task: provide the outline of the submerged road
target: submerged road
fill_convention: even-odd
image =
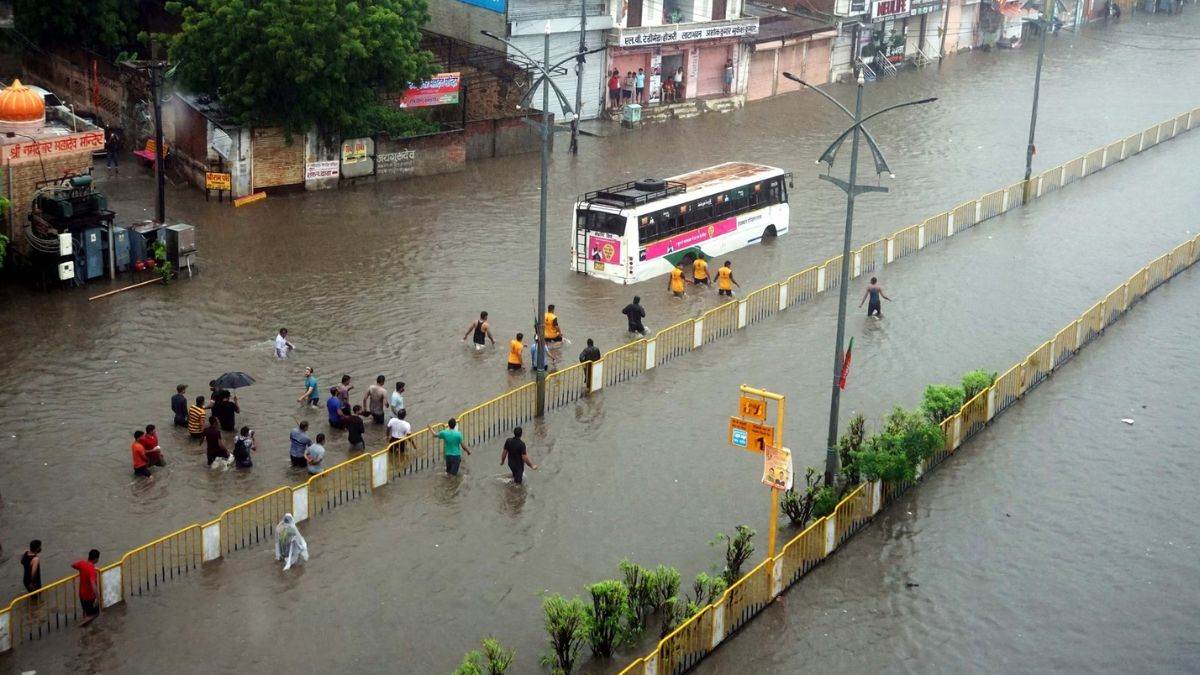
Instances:
[[[303,567],[281,575],[265,546],[238,554],[104,616],[96,631],[75,631],[21,647],[0,663],[13,670],[233,671],[263,665],[278,669],[321,670],[346,667],[421,673],[449,671],[483,636],[492,634],[519,651],[515,672],[532,672],[544,647],[539,592],[581,593],[583,584],[615,575],[620,558],[677,566],[685,579],[717,565],[721,551],[706,544],[716,533],[746,522],[764,533],[767,503],[758,458],[723,444],[725,417],[734,407],[737,385],[746,382],[788,394],[790,405],[788,440],[801,466],[821,461],[835,298],[828,294],[675,361],[640,378],[549,416],[528,433],[532,458],[543,466],[522,489],[509,485],[495,445],[475,449],[460,483],[429,470],[304,525],[314,558]],[[1200,140],[1186,136],[1141,158],[959,235],[885,271],[884,279],[896,301],[885,306],[886,320],[868,322],[856,311],[848,328],[857,337],[855,363],[843,410],[866,412],[873,421],[895,405],[915,405],[926,382],[956,381],[962,372],[979,367],[1001,370],[1023,356],[1147,262],[1195,232],[1200,178],[1189,172]],[[1000,494],[1011,494],[1026,478],[1015,461],[991,475]],[[1151,379],[1179,377],[1179,365],[1167,360],[1145,375]],[[1037,526],[1036,516],[1024,510],[1026,527]],[[1112,332],[1130,330],[1123,321]],[[1117,509],[1105,517],[1125,518]]]
[[[461,174],[343,189],[336,193],[273,196],[264,203],[235,210],[182,188],[169,191],[169,215],[198,225],[202,273],[195,278],[88,303],[85,297],[105,287],[42,295],[12,288],[0,289],[0,319],[12,328],[0,336],[0,377],[10,384],[0,394],[0,589],[7,598],[19,589],[15,560],[29,538],[45,539],[44,577],[54,579],[84,550],[96,545],[112,555],[302,476],[288,468],[286,434],[303,417],[324,428],[323,413],[298,407],[303,365],[314,365],[324,388],[343,372],[355,375],[359,395],[377,373],[408,382],[411,420],[418,426],[437,421],[525,380],[505,376],[502,351],[468,354],[458,340],[470,319],[487,308],[501,341],[530,325],[536,276],[534,236],[538,160],[536,154],[474,164]],[[731,159],[748,159],[794,170],[791,235],[731,255],[744,288],[752,289],[827,258],[840,251],[841,194],[815,179],[812,161],[846,122],[813,94],[798,94],[752,105],[729,115],[712,115],[585,143],[576,159],[556,150],[552,175],[549,295],[576,350],[589,335],[604,349],[625,341],[618,309],[636,292],[645,297],[652,328],[661,328],[715,304],[716,297],[691,295],[681,302],[666,299],[659,279],[626,288],[568,273],[569,209],[575,194],[636,177],[673,174]],[[867,88],[868,109],[919,96],[939,95],[939,103],[881,119],[873,126],[899,175],[891,194],[860,199],[855,244],[861,244],[1021,177],[1034,52],[1024,49],[958,55],[939,68],[909,72]],[[1039,121],[1038,167],[1048,167],[1195,106],[1197,76],[1191,52],[1145,50],[1171,41],[1153,36],[1195,31],[1200,20],[1194,12],[1179,19],[1136,15],[1117,25],[1050,40]],[[227,370],[251,371],[259,383],[241,394],[241,421],[257,429],[261,448],[253,471],[217,475],[204,470],[200,447],[169,428],[168,400],[176,383],[189,383],[189,395],[204,393],[209,379]],[[1106,220],[1105,240],[1142,264],[1125,246],[1148,240],[1149,215],[1158,204],[1187,193],[1191,164],[1184,159],[1185,136],[1069,189],[1073,195],[1099,184],[1121,193],[1140,183],[1147,200],[1135,206],[1123,198],[1100,214],[1037,211],[1044,218],[1075,221],[1124,210],[1126,221]],[[157,423],[171,466],[148,485],[130,479],[128,446],[132,429]],[[128,163],[119,178],[100,181],[122,223],[149,216],[151,181]],[[982,271],[971,268],[960,278],[939,278],[927,288],[952,293],[944,301],[972,307],[982,326],[1014,298],[956,289]],[[285,324],[299,348],[292,360],[278,362],[271,357],[270,339]],[[885,347],[896,365],[911,364],[912,345]],[[625,389],[635,411],[657,403],[637,389]],[[824,359],[828,341],[814,334],[809,350]],[[930,344],[924,356],[941,358],[948,345]],[[831,92],[848,102],[853,88],[831,85]],[[367,445],[380,447],[382,430],[371,428]],[[935,253],[926,252],[917,265],[939,265]],[[1088,258],[1076,274],[1104,269]],[[335,458],[345,442],[339,435],[329,443]],[[1161,172],[1156,183],[1145,182],[1144,168]],[[686,387],[678,373],[659,376]],[[823,390],[824,374],[809,384]]]

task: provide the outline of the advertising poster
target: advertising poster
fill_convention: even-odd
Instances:
[[[769,446],[764,448],[764,467],[762,479],[762,483],[767,486],[779,490],[790,490],[793,484],[793,468],[791,452],[788,448]]]
[[[401,101],[396,105],[401,108],[411,108],[455,104],[459,102],[460,76],[459,72],[435,74],[431,79],[410,87],[404,91]]]
[[[713,238],[737,230],[737,218],[729,218],[698,229],[683,233],[670,238],[653,243],[644,248],[640,257],[642,261],[654,259],[685,248],[696,245]]]
[[[621,263],[621,244],[620,240],[611,238],[589,235],[588,240],[588,256],[590,261],[618,265]]]

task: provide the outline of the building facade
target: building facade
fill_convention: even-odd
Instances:
[[[608,69],[618,71],[622,76],[640,69],[645,73],[646,89],[642,104],[663,101],[663,82],[682,69],[682,87],[674,95],[675,100],[745,94],[749,74],[748,39],[758,34],[759,17],[743,15],[743,0],[624,0],[613,5],[613,29],[609,35],[607,55]],[[731,68],[732,82],[726,82],[727,73]]]
[[[750,62],[746,92],[746,100],[756,100],[797,90],[802,86],[784,76],[787,72],[815,86],[827,83],[830,77],[833,39],[839,34],[833,22],[803,16],[748,2],[746,12],[760,18],[759,32],[749,40]]]
[[[506,52],[510,60],[526,68],[529,61],[541,62],[544,58],[545,35],[550,34],[550,59],[552,63],[567,59],[578,52],[581,26],[588,49],[603,46],[613,23],[607,0],[431,0],[429,7],[431,22],[425,27],[431,32]],[[595,118],[602,110],[605,56],[599,53],[586,58],[583,68],[583,93],[581,101],[581,118]],[[552,75],[553,82],[564,94],[570,106],[574,109],[578,79],[574,61],[568,61]],[[482,34],[484,30],[509,40],[518,51]],[[561,107],[552,94],[550,112],[561,115]],[[541,109],[541,90],[532,96],[532,107]]]

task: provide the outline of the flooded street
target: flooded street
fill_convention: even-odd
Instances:
[[[878,671],[935,672],[1194,672],[1200,662],[1200,601],[1194,583],[1200,575],[1197,505],[1192,476],[1200,467],[1194,445],[1200,426],[1193,412],[1200,403],[1194,384],[1194,339],[1200,320],[1193,307],[1200,276],[1190,270],[1154,294],[1092,346],[902,500],[697,668],[699,673]]]
[[[199,226],[200,275],[88,304],[96,289],[45,296],[7,288],[0,311],[13,327],[3,335],[5,391],[0,393],[0,540],[6,545],[0,587],[9,598],[18,590],[20,546],[33,537],[44,539],[47,582],[92,545],[110,560],[120,552],[302,476],[288,468],[286,435],[300,418],[325,431],[324,413],[296,405],[304,365],[314,365],[324,389],[342,372],[354,374],[359,396],[378,373],[407,382],[410,420],[420,427],[513,387],[499,351],[469,354],[459,340],[470,319],[486,308],[498,341],[530,327],[536,283],[537,155],[473,164],[463,174],[343,189],[335,194],[277,196],[238,211],[179,188],[169,193],[168,215]],[[613,575],[621,557],[678,566],[685,579],[717,563],[720,552],[705,543],[741,522],[765,529],[767,495],[757,480],[757,460],[723,445],[724,418],[742,381],[789,394],[788,440],[801,463],[821,460],[836,298],[829,294],[545,419],[527,434],[538,471],[524,491],[507,484],[493,446],[467,459],[461,485],[431,470],[304,525],[314,559],[291,575],[279,575],[265,547],[236,555],[103,617],[103,631],[72,631],[0,657],[6,670],[183,672],[350,667],[445,673],[487,633],[518,649],[518,672],[532,671],[543,645],[538,592],[579,593],[583,584]],[[913,405],[926,382],[954,380],[973,367],[1006,368],[1137,269],[1196,231],[1200,178],[1193,170],[1200,140],[1190,133],[882,271],[894,301],[881,325],[853,316],[854,370],[843,408],[877,416],[896,404]],[[625,341],[619,307],[641,293],[654,329],[716,305],[715,292],[669,301],[659,279],[626,288],[568,273],[570,202],[578,193],[645,175],[668,175],[737,158],[794,170],[791,235],[731,255],[743,288],[750,290],[839,253],[843,200],[815,177],[812,161],[845,124],[818,96],[790,95],[740,110],[584,142],[578,159],[556,150],[552,176],[549,293],[576,351],[589,336],[604,350]],[[963,55],[867,88],[868,109],[933,94],[940,102],[872,125],[898,176],[891,194],[858,201],[856,246],[1021,177],[1034,51],[1024,50]],[[1127,485],[1105,473],[1103,461],[1082,474],[1054,473],[1034,496],[1019,458],[1088,447],[1086,430],[1102,455],[1132,461],[1100,428],[1047,431],[1058,406],[1085,391],[1092,402],[1131,383],[1183,392],[1180,363],[1149,357],[1136,372],[1107,341],[1068,368],[1073,387],[1054,379],[930,481],[948,483],[941,499],[924,488],[908,498],[923,519],[957,512],[979,489],[996,505],[1021,500],[1012,530],[1047,525],[1031,501],[1050,489],[1063,510],[1082,494],[1102,505]],[[1138,15],[1118,26],[1050,40],[1034,169],[1048,167],[1195,106],[1196,75],[1189,52],[1150,52],[1095,40],[1159,44],[1145,32],[1197,32],[1200,13],[1167,22]],[[840,612],[833,590],[878,586],[867,606],[893,607],[897,572],[880,572],[880,561],[937,559],[945,570],[988,552],[970,527],[911,528],[897,509],[786,598],[789,609],[806,593]],[[209,473],[200,447],[170,430],[169,398],[178,382],[200,395],[211,378],[230,369],[251,372],[259,383],[240,392],[243,422],[257,429],[261,449],[250,472]],[[1183,341],[1196,317],[1181,293],[1197,283],[1190,271],[1112,330],[1133,346],[1141,338]],[[129,432],[149,422],[160,425],[170,466],[148,485],[129,480]],[[101,184],[122,221],[145,217],[151,182],[128,166],[121,177]],[[734,648],[795,669],[799,647],[772,656],[762,633],[722,648],[711,667],[737,671]],[[1134,527],[1168,507],[1141,500],[1136,509],[1103,511],[1107,526]],[[903,615],[908,634],[940,633],[947,619],[924,605]],[[976,578],[946,574],[956,587],[933,589],[968,614]],[[812,643],[810,614],[772,610],[773,621]],[[988,669],[995,645],[928,665]],[[298,348],[294,359],[275,361],[270,340],[285,325]],[[1031,556],[1060,556],[1065,519]],[[346,456],[340,433],[328,444],[333,460]],[[1139,423],[1140,447],[1163,441]],[[1031,610],[1051,622],[1059,610],[1049,603]],[[1081,567],[1070,583],[1084,585],[1095,570]],[[381,429],[369,428],[368,447],[382,446]],[[1150,60],[1171,78],[1148,76]],[[1074,401],[1076,421],[1093,409]],[[848,102],[851,87],[830,88]]]

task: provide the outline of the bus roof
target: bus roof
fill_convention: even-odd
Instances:
[[[584,194],[579,203],[597,204],[619,208],[635,207],[665,200],[683,195],[720,187],[724,182],[747,183],[763,178],[784,174],[783,170],[775,167],[745,162],[728,162],[679,175],[660,181],[661,185],[653,188],[644,188],[640,182],[630,182]]]
[[[718,183],[730,181],[747,181],[757,177],[782,173],[781,169],[764,165],[745,162],[728,162],[721,164],[672,177],[666,180],[685,184],[688,191],[698,190]]]

